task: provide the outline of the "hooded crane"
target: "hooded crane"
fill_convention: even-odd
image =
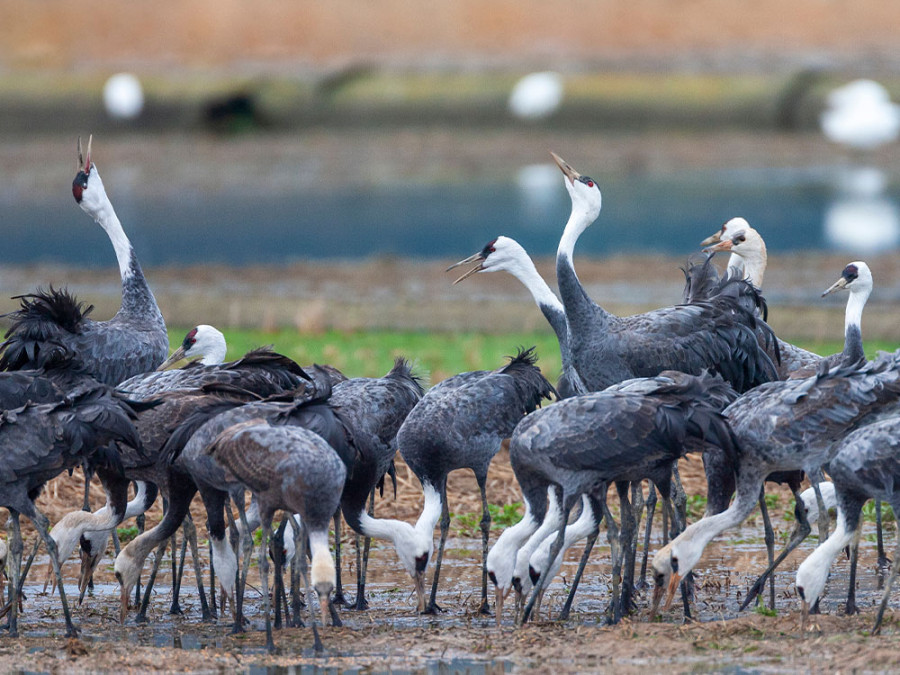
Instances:
[[[435,613],[439,610],[436,600],[442,557],[450,520],[446,489],[448,474],[455,469],[470,468],[474,473],[482,499],[482,594],[480,611],[488,614],[486,566],[490,520],[486,494],[486,481],[491,460],[522,418],[536,409],[555,392],[552,386],[541,374],[532,348],[520,351],[508,364],[496,370],[467,372],[448,378],[430,390],[409,414],[396,437],[400,454],[421,482],[424,494],[423,510],[415,525],[412,545],[398,550],[402,563],[414,578],[419,612]],[[441,535],[429,603],[425,603],[425,572],[433,550],[433,530],[439,519]]]
[[[28,403],[17,409],[3,411],[0,415],[0,454],[4,459],[0,468],[0,504],[9,510],[11,534],[10,550],[12,577],[10,581],[10,635],[17,636],[17,598],[20,588],[20,573],[22,549],[19,515],[24,514],[31,520],[46,545],[57,583],[66,623],[66,634],[73,637],[77,634],[71,618],[61,577],[55,542],[49,535],[47,518],[38,511],[34,502],[44,484],[62,472],[80,465],[83,460],[101,455],[113,466],[117,463],[116,457],[101,449],[111,441],[119,441],[138,450],[141,445],[139,436],[132,423],[135,403],[126,400],[103,385],[97,384],[59,402],[37,405]]]
[[[22,308],[11,314],[12,324],[0,349],[0,370],[12,370],[39,367],[52,362],[64,354],[71,354],[82,371],[107,384],[114,385],[134,375],[153,370],[164,361],[168,352],[168,337],[164,320],[142,271],[139,262],[108,197],[96,166],[92,162],[89,140],[86,159],[82,157],[80,138],[78,150],[78,171],[72,189],[76,203],[106,231],[114,248],[119,265],[122,284],[122,305],[114,317],[107,321],[94,321],[88,318],[90,310],[82,311],[82,306],[64,292],[53,291],[22,296]],[[50,309],[59,302],[68,306],[66,311],[56,313],[62,320],[57,320]]]
[[[665,607],[669,606],[680,579],[694,568],[710,540],[725,530],[741,523],[754,508],[766,476],[774,471],[812,470],[828,462],[836,444],[851,431],[884,416],[900,412],[900,353],[882,354],[876,361],[851,363],[830,369],[824,362],[816,375],[808,378],[773,382],[762,385],[739,397],[724,412],[739,442],[736,499],[723,513],[706,516],[688,528],[654,557],[653,567],[656,586],[653,613],[663,592],[668,591]],[[794,511],[798,521],[806,521],[805,509],[799,508]]]
[[[259,565],[266,615],[266,642],[268,651],[274,651],[268,585],[267,542],[271,534],[271,524],[275,511],[280,510],[299,514],[308,536],[312,560],[311,574],[307,574],[307,598],[311,605],[310,581],[318,595],[323,619],[328,609],[329,598],[335,584],[335,565],[329,549],[329,525],[338,506],[346,475],[344,464],[328,443],[315,433],[301,427],[272,426],[261,420],[253,420],[228,428],[206,450],[225,469],[230,478],[241,482],[258,496],[263,533]],[[311,606],[310,623],[313,628],[316,652],[322,650]],[[305,567],[305,553],[300,553],[299,559]]]
[[[895,417],[868,425],[851,433],[841,441],[829,463],[829,472],[834,483],[838,509],[837,527],[830,537],[816,548],[799,567],[796,574],[796,588],[801,600],[803,631],[810,611],[822,595],[831,565],[839,552],[850,544],[853,548],[850,581],[850,592],[845,610],[848,615],[858,612],[855,602],[856,549],[863,505],[870,497],[889,501],[895,513],[900,513],[900,493],[896,488],[900,478],[900,417]],[[872,633],[877,634],[880,630],[883,617],[900,564],[900,537],[898,545]]]
[[[592,301],[578,279],[572,261],[575,245],[579,237],[598,216],[601,208],[601,193],[593,179],[582,175],[554,153],[554,158],[565,176],[565,185],[572,201],[572,210],[559,244],[556,262],[558,286],[569,328],[569,346],[575,368],[589,391],[598,391],[623,380],[639,377],[652,377],[664,370],[676,370],[696,375],[708,369],[717,372],[739,392],[777,378],[774,364],[757,343],[755,330],[765,324],[741,305],[741,299],[752,290],[746,282],[734,281],[745,286],[739,292],[719,294],[710,301],[664,308],[628,317],[616,317]]]
[[[872,275],[866,263],[857,261],[847,265],[838,280],[822,293],[822,297],[839,290],[845,290],[849,292],[845,313],[845,339],[843,351],[826,357],[817,357],[820,363],[825,363],[830,369],[845,363],[855,363],[865,359],[861,333],[861,320],[863,309],[873,287]],[[766,580],[787,556],[792,551],[809,535],[810,530],[804,526],[804,521],[798,521],[798,525],[783,552],[773,560],[770,547],[769,567],[755,582],[745,596],[741,609],[746,608],[762,589]],[[817,504],[816,512],[819,520],[820,538],[823,542],[827,535],[828,505],[823,493],[822,498],[823,509]],[[885,560],[881,532],[880,501],[877,501],[877,511],[879,566],[885,566]],[[817,370],[811,366],[807,366],[791,373],[790,378],[797,379],[813,376]],[[734,490],[734,476],[730,473],[726,479],[719,481],[729,496]],[[800,477],[788,481],[797,499],[802,472]],[[770,602],[774,608],[774,582],[770,586]],[[792,472],[779,472],[774,475],[783,478]],[[813,487],[822,486],[822,481]],[[767,480],[773,480],[771,475]]]
[[[511,274],[521,282],[531,294],[538,307],[556,334],[560,349],[562,365],[562,373],[556,386],[561,399],[588,392],[574,367],[569,346],[569,339],[565,311],[562,303],[538,272],[532,260],[522,246],[511,238],[501,236],[486,245],[480,252],[450,266],[447,271],[463,265],[477,263],[452,283],[456,284],[479,272],[505,271]]]
[[[526,514],[519,523],[505,530],[490,551],[487,566],[496,591],[498,624],[504,599],[509,591],[518,549],[540,528],[544,532],[558,530],[557,539],[549,553],[547,568],[562,549],[569,512],[584,493],[592,500],[594,513],[600,513],[600,503],[605,501],[608,484],[617,481],[620,494],[625,491],[623,481],[653,480],[660,488],[664,499],[668,499],[672,463],[689,452],[703,450],[707,443],[714,443],[731,455],[734,449],[730,430],[719,412],[735,393],[722,379],[711,375],[693,376],[668,370],[655,378],[637,379],[616,388],[567,399],[526,417],[515,427],[510,444],[510,459],[526,503]],[[625,588],[621,599],[613,598],[614,621],[619,619],[623,607],[630,604],[629,589]],[[535,601],[548,580],[545,574],[537,583],[522,620],[527,621]],[[548,496],[555,503],[556,523],[547,524]]]

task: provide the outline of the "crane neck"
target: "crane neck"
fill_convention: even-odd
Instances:
[[[117,259],[123,283],[134,274],[133,263],[134,254],[132,246],[110,201],[106,198],[94,215],[95,221],[102,227],[107,234],[113,246]]]
[[[736,254],[732,253],[727,268],[729,272],[736,272],[740,274],[740,277],[749,281],[758,289],[762,288],[767,265],[767,258],[764,253],[761,255],[756,253],[740,256]]]
[[[568,330],[563,304],[539,273],[530,257],[523,253],[514,263],[504,268],[522,283],[531,294],[535,302],[556,334],[564,357],[567,356]]]
[[[442,503],[441,492],[428,482],[423,482],[424,499],[423,510],[418,519],[414,527],[417,532],[424,536],[431,537],[435,527],[440,519],[442,511]]]
[[[836,557],[851,541],[855,533],[853,529],[847,529],[844,512],[838,509],[836,528],[834,532],[805,559],[798,568],[796,575],[797,580],[803,579],[805,598],[810,604],[814,603],[824,588],[831,565]]]
[[[573,265],[573,257],[575,244],[580,236],[593,220],[592,214],[585,210],[574,207],[565,228],[558,247],[556,263],[557,280],[562,301],[567,319],[571,327],[582,328],[585,319],[594,325],[597,321],[597,313],[604,317],[608,314],[591,300],[578,278]]]
[[[863,309],[870,294],[870,289],[855,291],[851,289],[845,312],[845,340],[842,352],[844,362],[857,361],[865,356],[861,332],[861,321]]]

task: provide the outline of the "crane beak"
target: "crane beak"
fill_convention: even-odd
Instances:
[[[733,245],[733,241],[730,239],[727,239],[718,241],[712,245],[706,247],[702,249],[702,253],[711,254],[722,251],[728,251],[732,249]],[[709,241],[708,239],[701,243]]]
[[[656,617],[659,611],[659,606],[663,597],[664,587],[661,583],[654,586],[649,617],[652,621]]]
[[[829,294],[836,291],[841,290],[846,288],[848,282],[847,279],[842,276],[832,285],[822,293],[821,297],[824,297]]]
[[[810,604],[804,599],[801,599],[801,624],[800,626],[801,634],[804,634],[807,630],[809,615]]]
[[[445,271],[449,271],[463,265],[478,263],[476,266],[466,272],[452,283],[455,285],[478,272],[482,271],[484,269],[482,264],[486,257],[480,252],[479,252],[448,267]]]
[[[676,590],[677,590],[681,580],[679,573],[673,571],[671,574],[668,585],[666,599],[663,610],[667,612],[670,608],[674,598]]]
[[[177,362],[187,358],[183,346],[179,346],[172,354],[172,355],[163,362],[156,370],[161,371],[165,370]]]
[[[319,601],[321,613],[321,620],[323,628],[326,625],[327,619],[330,615],[329,602],[329,594],[323,594],[319,596]]]
[[[77,149],[78,155],[76,171],[78,172],[83,171],[87,174],[89,174],[91,169],[91,153],[92,135],[90,135],[88,143],[86,160],[83,154],[81,138],[79,135],[77,142]]]
[[[83,550],[79,550],[81,562],[78,585],[79,591],[79,597],[78,604],[81,605],[93,573],[99,560],[99,556],[92,556]]]
[[[551,151],[551,154],[555,161],[566,177],[572,184],[581,177],[581,174],[574,170],[568,163],[555,153]]]
[[[129,598],[129,589],[126,588],[124,584],[120,584],[120,608],[119,617],[121,626],[125,624],[127,617]]]
[[[722,237],[722,229],[700,242],[700,247],[705,247],[720,242]]]

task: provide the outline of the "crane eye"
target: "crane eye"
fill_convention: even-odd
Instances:
[[[741,243],[745,242],[745,238],[746,239],[744,235],[740,235],[736,237],[735,240],[737,243]]]
[[[594,186],[594,182],[592,180],[588,180],[586,184],[587,184],[588,187],[592,187]]]

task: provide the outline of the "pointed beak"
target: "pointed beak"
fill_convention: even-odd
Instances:
[[[721,229],[717,232],[700,242],[700,246],[704,247],[712,245],[721,241],[722,233]]]
[[[649,617],[652,620],[659,614],[659,606],[664,594],[664,585],[660,584],[654,586]]]
[[[846,278],[842,276],[836,282],[823,292],[821,297],[824,297],[829,294],[836,291],[841,290],[846,288],[848,282]]]
[[[710,254],[722,251],[728,251],[732,249],[733,245],[733,241],[729,239],[719,241],[712,245],[706,247],[702,249],[703,254],[704,253]]]
[[[581,174],[574,170],[568,163],[555,153],[551,151],[551,154],[555,161],[566,177],[572,184],[581,177]]]
[[[417,571],[415,577],[415,587],[417,598],[417,610],[419,613],[423,613],[426,607],[425,596],[425,570]]]
[[[454,281],[453,284],[455,285],[478,272],[483,271],[483,266],[482,264],[485,258],[481,251],[448,267],[445,271],[449,271],[458,267],[474,263],[478,263],[476,265]]]
[[[807,629],[809,613],[810,605],[805,599],[801,599],[801,624],[800,626],[801,634],[805,633]]]
[[[174,364],[186,358],[184,346],[179,346],[172,354],[169,358],[164,361],[156,370],[161,371],[165,370]]]
[[[76,172],[84,171],[88,175],[91,169],[91,154],[92,134],[89,138],[86,159],[83,153],[81,138],[79,135],[77,142],[77,150],[78,156],[77,161]]]
[[[329,594],[324,594],[319,596],[319,601],[321,613],[321,618],[322,626],[324,627],[330,615],[329,606]]]
[[[78,604],[81,605],[91,578],[95,569],[100,560],[100,556],[92,556],[84,551],[80,550],[81,565],[80,569],[78,585],[79,591],[79,597]]]
[[[674,598],[676,590],[677,590],[681,580],[679,573],[673,571],[671,574],[668,585],[666,599],[663,610],[667,612],[670,608]]]
[[[120,583],[120,610],[119,614],[120,624],[124,625],[127,617],[129,596],[129,590],[124,585]]]

